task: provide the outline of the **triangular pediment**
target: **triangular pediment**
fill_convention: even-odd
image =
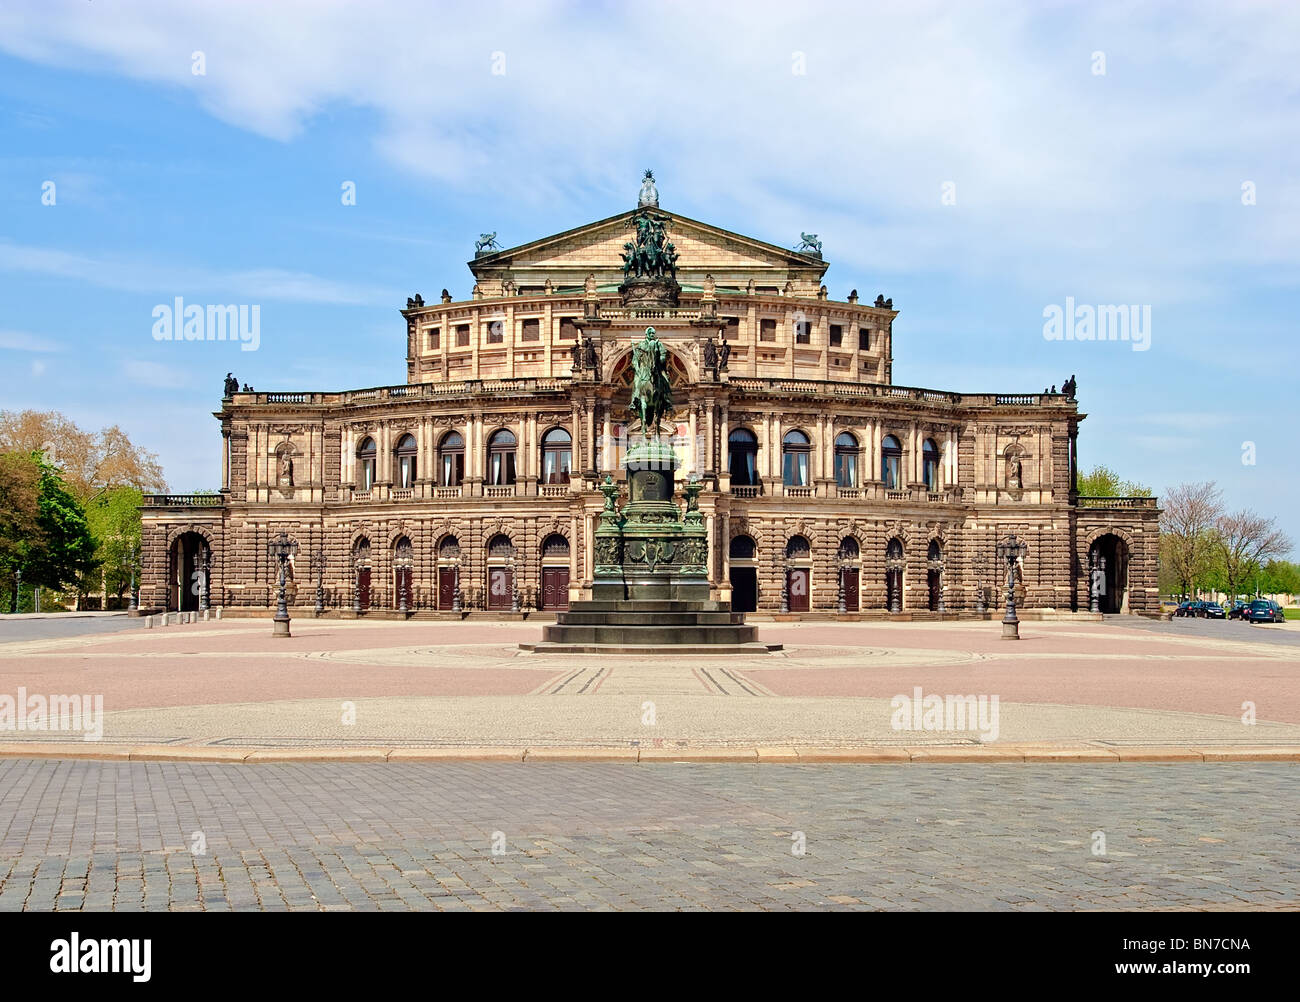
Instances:
[[[556,290],[581,287],[587,275],[594,274],[599,288],[616,286],[623,281],[622,254],[625,244],[635,238],[629,223],[637,210],[631,210],[578,228],[476,258],[468,264],[486,295],[492,295],[503,281],[512,280],[519,289],[542,287],[549,280]],[[678,254],[678,280],[685,290],[701,286],[710,274],[720,291],[732,287],[743,291],[751,281],[755,286],[783,289],[788,281],[801,290],[816,286],[829,265],[821,259],[665,211],[669,218],[668,235]]]

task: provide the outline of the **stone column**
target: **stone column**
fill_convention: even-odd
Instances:
[[[229,428],[222,431],[222,490],[230,490],[230,455],[231,441]]]

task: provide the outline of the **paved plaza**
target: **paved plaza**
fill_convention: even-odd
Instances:
[[[1026,622],[1019,642],[1003,642],[997,622],[866,623],[810,622],[761,624],[762,637],[785,648],[772,655],[678,659],[525,654],[516,645],[539,636],[540,623],[505,621],[427,622],[295,620],[292,639],[272,639],[268,620],[230,619],[152,629],[124,626],[62,636],[28,632],[22,622],[0,622],[0,693],[102,694],[105,713],[102,746],[289,748],[701,748],[741,746],[817,747],[1047,744],[1122,748],[1136,746],[1263,747],[1300,745],[1300,629],[1182,621]],[[918,690],[925,694],[997,697],[999,717],[996,733],[968,727],[899,730],[890,701]],[[0,742],[68,742],[86,746],[79,736],[46,731],[0,732]]]
[[[939,766],[655,764],[631,768],[617,764],[263,765],[22,761],[0,759],[0,910],[98,910],[901,909],[905,910],[1294,909],[1300,896],[1294,765]]]

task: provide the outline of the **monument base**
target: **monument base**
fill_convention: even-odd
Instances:
[[[729,603],[697,599],[603,598],[573,603],[569,610],[556,613],[556,624],[543,627],[543,642],[518,646],[529,653],[682,654],[702,655],[767,654],[783,649],[781,645],[759,642],[756,627],[744,624],[744,614],[732,611]],[[623,586],[602,584],[607,596],[610,588]]]

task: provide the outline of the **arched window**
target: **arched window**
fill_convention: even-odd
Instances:
[[[810,559],[811,551],[809,540],[805,537],[801,535],[797,535],[790,538],[786,547],[786,555],[789,560],[805,560]]]
[[[810,483],[809,473],[810,441],[808,436],[800,431],[795,430],[787,433],[783,440],[783,483],[787,486],[803,487]]]
[[[847,432],[837,435],[834,445],[834,474],[837,486],[844,488],[854,488],[859,486],[858,475],[858,463],[860,451],[858,441],[855,436]]]
[[[507,560],[513,557],[515,553],[515,546],[509,537],[503,534],[498,534],[491,538],[488,547],[488,558],[493,559],[503,559]]]
[[[394,451],[397,467],[398,481],[397,486],[401,488],[409,488],[414,486],[417,473],[417,446],[415,438],[408,433],[399,440]]]
[[[542,483],[547,484],[567,484],[570,480],[572,457],[572,440],[569,432],[561,428],[553,428],[543,436],[543,452]]]
[[[881,458],[881,479],[887,489],[899,489],[901,485],[901,466],[902,450],[898,439],[891,435],[887,435],[882,441]]]
[[[543,561],[563,561],[567,563],[570,552],[569,542],[563,535],[556,533],[546,537],[542,545],[542,555]]]
[[[902,560],[904,557],[904,551],[902,541],[897,538],[893,538],[887,543],[886,556],[886,560]]]
[[[839,558],[846,561],[855,561],[859,559],[860,555],[860,547],[856,539],[850,536],[842,538],[839,548]]]
[[[494,486],[514,485],[516,479],[515,460],[516,439],[513,433],[505,428],[494,433],[489,440],[488,452],[489,456],[488,484]]]
[[[931,493],[937,493],[941,487],[939,480],[939,450],[933,439],[926,439],[923,445],[922,457],[923,461],[923,480],[927,487],[927,491]]]
[[[731,431],[728,437],[729,455],[729,470],[732,486],[754,486],[758,484],[758,478],[756,470],[756,460],[758,447],[755,435],[747,429],[738,428]]]
[[[938,540],[930,540],[927,551],[927,561],[937,561],[942,560],[942,547]]]
[[[457,537],[452,535],[448,535],[443,537],[438,546],[438,557],[439,561],[444,561],[453,562],[459,559],[460,555],[460,550]]]
[[[374,440],[367,436],[360,444],[357,451],[359,482],[360,489],[369,490],[373,488],[376,478],[376,458],[377,452]]]
[[[733,560],[753,560],[756,555],[756,543],[752,538],[746,535],[739,535],[732,539],[729,546],[729,558]]]
[[[450,487],[461,486],[464,475],[465,448],[464,440],[460,433],[452,431],[444,435],[438,446],[439,482],[441,486]]]

